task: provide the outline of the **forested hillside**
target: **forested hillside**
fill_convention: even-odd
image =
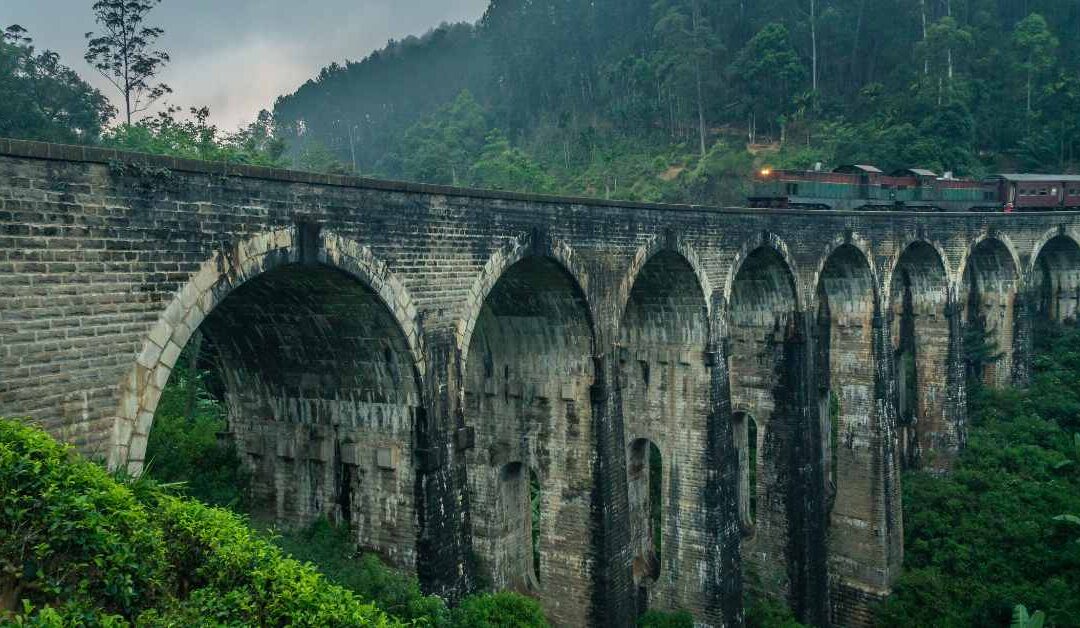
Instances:
[[[478,25],[442,25],[422,37],[395,42],[359,62],[331,65],[293,94],[279,98],[274,109],[278,133],[295,157],[328,151],[342,163],[368,174],[435,182],[662,200],[740,202],[743,180],[756,164],[798,165],[870,162],[885,168],[916,165],[970,175],[1003,170],[1072,170],[1080,156],[1080,4],[1049,0],[493,0]]]

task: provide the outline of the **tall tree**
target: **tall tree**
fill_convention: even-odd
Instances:
[[[653,8],[656,19],[654,30],[660,43],[657,59],[659,76],[663,76],[669,89],[678,94],[688,93],[696,108],[699,150],[703,157],[706,153],[706,128],[705,113],[706,105],[705,84],[706,76],[722,48],[721,44],[702,10],[702,0],[659,0]]]
[[[784,117],[792,109],[799,86],[806,77],[806,72],[792,46],[786,27],[777,23],[770,23],[760,30],[739,53],[731,67],[732,72],[746,96],[746,105],[755,121],[760,113],[780,125],[781,137],[784,133]]]
[[[1024,77],[1026,88],[1026,111],[1029,116],[1033,113],[1033,93],[1036,81],[1043,79],[1056,62],[1055,52],[1059,45],[1059,41],[1050,30],[1046,20],[1039,14],[1033,13],[1017,24],[1013,34],[1013,44],[1016,54],[1016,66]]]
[[[134,114],[144,111],[156,101],[173,90],[165,83],[153,84],[153,80],[171,59],[166,51],[152,49],[157,39],[165,32],[162,28],[144,25],[147,14],[162,0],[96,0],[92,6],[96,22],[105,30],[100,35],[87,31],[88,48],[84,59],[114,85],[123,97],[126,123],[130,125]]]
[[[62,64],[57,53],[50,51],[36,51],[26,30],[17,25],[12,25],[0,33],[0,136],[62,142],[93,142],[97,140],[103,127],[115,113],[107,98],[82,80],[75,72]]]

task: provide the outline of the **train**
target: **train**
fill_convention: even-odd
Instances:
[[[1060,174],[995,174],[980,180],[953,177],[951,173],[937,174],[930,170],[919,168],[902,169],[888,174],[871,165],[845,165],[826,172],[819,165],[811,170],[776,170],[765,168],[758,172],[748,200],[750,207],[828,210],[907,211],[978,211],[991,212],[1080,210],[1080,175]]]

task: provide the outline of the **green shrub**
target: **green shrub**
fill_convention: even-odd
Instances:
[[[348,591],[330,583],[311,566],[283,556],[280,549],[256,535],[237,514],[167,494],[146,482],[139,488],[142,501],[97,466],[76,458],[69,447],[60,445],[39,430],[12,421],[0,420],[0,553],[4,577],[0,583],[7,611],[19,612],[9,618],[12,623],[45,626],[115,626],[131,620],[142,626],[237,625],[348,626],[391,626],[402,625]]]
[[[283,533],[275,538],[275,542],[287,554],[299,560],[312,562],[330,580],[356,593],[362,598],[372,600],[382,610],[396,617],[430,626],[445,626],[449,624],[449,611],[441,598],[423,595],[416,579],[386,566],[376,555],[358,553],[346,527],[333,525],[325,519],[321,519],[299,531]]]
[[[59,444],[43,432],[15,421],[0,420],[0,531],[0,594],[4,610],[15,610],[21,598],[37,604],[68,599],[93,600],[93,605],[111,613],[129,615],[161,598],[172,585],[162,533],[128,490],[114,481],[105,471],[91,464],[75,461],[70,448]]]
[[[638,619],[637,625],[641,628],[693,628],[695,624],[693,617],[690,613],[684,611],[678,612],[666,612],[654,610],[649,610]]]
[[[798,623],[792,610],[787,606],[774,598],[767,596],[756,597],[748,597],[745,604],[746,616],[745,616],[747,628],[806,628],[804,624]]]
[[[507,592],[479,595],[466,598],[452,613],[452,625],[456,628],[543,628],[549,625],[538,603],[530,598]]]
[[[147,475],[162,482],[171,483],[183,482],[183,493],[210,505],[227,507],[242,511],[248,507],[250,479],[243,468],[234,443],[221,441],[217,435],[227,429],[223,405],[209,394],[204,383],[209,374],[204,372],[192,378],[186,370],[177,369],[162,392],[147,445]]]

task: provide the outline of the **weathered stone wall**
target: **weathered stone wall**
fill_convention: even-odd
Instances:
[[[1038,317],[1074,320],[1080,296],[1080,219],[1076,214],[876,213],[781,211],[662,206],[480,192],[118,154],[101,150],[0,140],[0,414],[27,418],[114,465],[141,470],[157,400],[187,342],[199,330],[224,373],[230,424],[267,510],[290,524],[324,514],[349,521],[358,542],[400,565],[415,567],[426,590],[455,598],[485,578],[532,593],[561,624],[629,625],[639,605],[691,608],[704,624],[740,624],[742,581],[789,599],[810,621],[857,625],[866,621],[867,602],[887,593],[902,564],[899,461],[945,468],[964,440],[964,330],[978,319],[1008,355],[985,372],[989,384],[1023,379]],[[661,558],[651,569],[636,450],[644,442],[657,445],[662,458]],[[533,473],[541,490],[540,565],[532,562],[530,517],[523,511]],[[734,414],[752,415],[758,427],[756,483],[750,487],[745,427]],[[757,493],[757,520],[746,521],[749,492]],[[835,438],[827,399],[839,399]]]

